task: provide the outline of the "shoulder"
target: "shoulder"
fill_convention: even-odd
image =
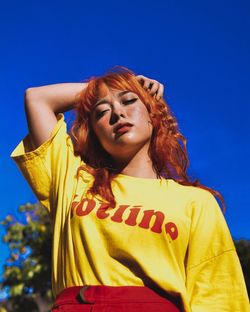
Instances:
[[[206,202],[210,200],[215,200],[215,198],[213,194],[207,190],[204,189],[199,187],[191,186],[187,185],[183,185],[171,179],[169,181],[169,185],[172,193],[179,197],[183,198],[187,201],[192,202],[202,203]]]
[[[73,144],[71,139],[67,131],[67,125],[64,119],[64,114],[57,114],[57,123],[52,132],[49,139],[42,144],[38,147],[34,149],[31,142],[30,136],[29,134],[22,140],[18,144],[11,154],[11,156],[16,162],[20,162],[31,161],[38,157],[42,158],[46,154],[52,150],[59,149],[63,148],[64,146],[69,148],[73,153],[74,149]]]
[[[178,206],[183,207],[185,213],[191,220],[196,221],[203,219],[216,219],[223,220],[224,218],[221,208],[215,197],[212,193],[207,190],[203,189],[199,187],[182,185],[178,183],[173,180],[170,180],[170,193],[173,200],[178,203]]]

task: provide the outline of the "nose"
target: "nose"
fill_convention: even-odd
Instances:
[[[126,116],[126,114],[124,106],[119,103],[114,103],[112,108],[112,112],[110,120],[110,124],[114,124],[115,123],[121,118],[125,118]]]

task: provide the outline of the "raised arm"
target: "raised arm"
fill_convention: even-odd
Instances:
[[[43,86],[32,88],[28,88],[25,93],[25,108],[30,137],[32,142],[33,148],[37,148],[49,138],[57,122],[56,114],[62,113],[71,109],[74,104],[76,100],[76,96],[87,86],[87,83],[62,83],[60,84],[56,84]]]
[[[86,88],[87,83],[62,83],[60,84],[54,84],[32,88],[28,88],[25,93],[25,108],[27,121],[31,140],[33,148],[37,148],[49,138],[57,122],[56,114],[70,110],[75,103],[76,97],[82,90]],[[137,78],[143,87],[159,100],[163,95],[164,86],[157,81],[138,74]]]

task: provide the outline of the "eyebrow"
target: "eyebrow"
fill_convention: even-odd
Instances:
[[[108,100],[104,99],[97,101],[93,108],[94,109],[99,105],[104,103],[108,103]],[[127,91],[123,91],[118,94],[118,97],[120,97],[128,93],[129,93],[133,92],[131,91],[125,90]]]

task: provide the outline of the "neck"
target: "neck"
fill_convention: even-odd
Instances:
[[[157,176],[153,168],[152,161],[149,156],[148,153],[148,146],[144,146],[143,148],[134,155],[132,155],[129,157],[122,159],[116,160],[116,164],[120,173],[131,176],[136,177],[153,179],[157,178]]]

